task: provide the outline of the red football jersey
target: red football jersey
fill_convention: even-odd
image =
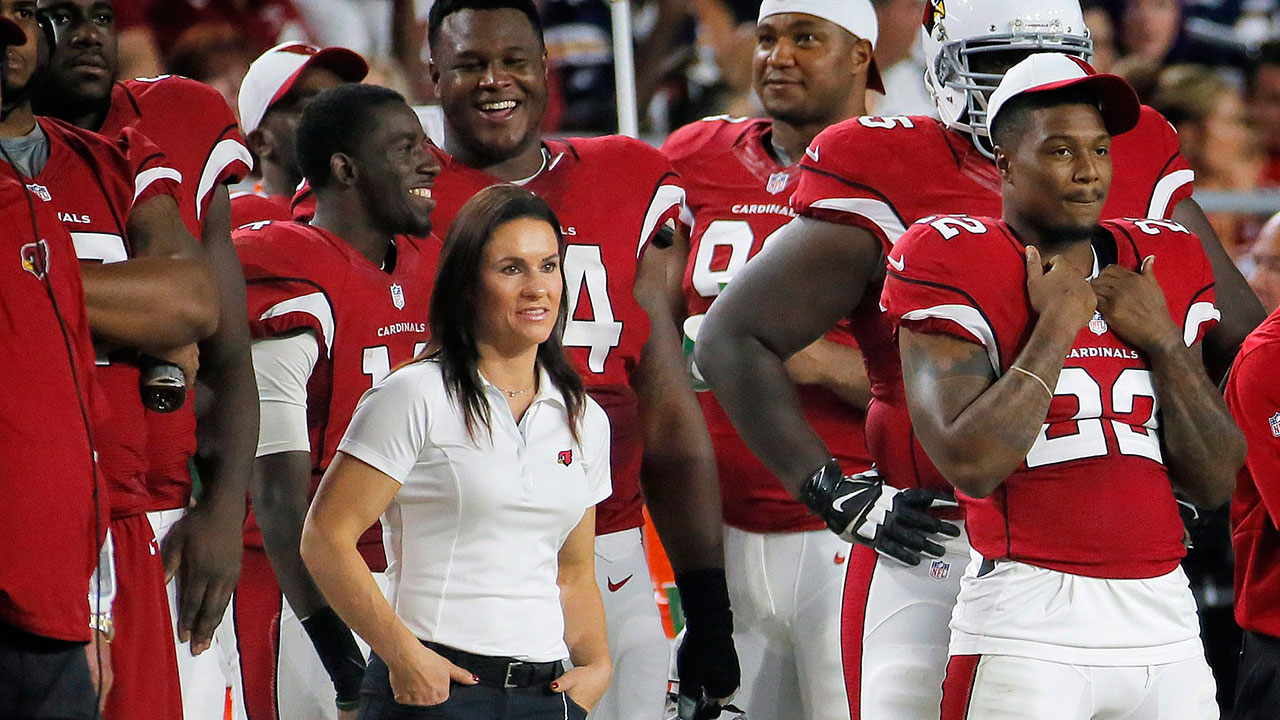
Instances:
[[[1239,472],[1231,507],[1233,547],[1235,551],[1235,618],[1242,628],[1280,638],[1280,522],[1280,387],[1275,380],[1276,368],[1280,366],[1280,311],[1274,313],[1244,341],[1229,375],[1225,394],[1227,404],[1249,443],[1246,464]]]
[[[1159,433],[1159,403],[1147,357],[1108,328],[1105,317],[1098,313],[1079,333],[1062,369],[1045,423],[1023,464],[987,498],[976,499],[959,492],[971,545],[987,559],[1007,558],[1071,574],[1108,578],[1151,578],[1172,571],[1184,554],[1182,525],[1163,457]],[[984,346],[997,376],[1009,371],[1036,322],[1026,291],[1025,248],[1001,220],[963,216],[940,216],[915,223],[893,248],[881,302],[892,321],[917,331],[945,333]],[[1216,321],[1212,269],[1198,239],[1179,224],[1167,220],[1103,221],[1093,245],[1098,268],[1114,263],[1138,272],[1143,258],[1156,255],[1155,274],[1186,345],[1195,344]]]
[[[117,142],[52,118],[39,118],[39,122],[50,142],[50,155],[44,168],[31,180],[36,195],[54,210],[69,234],[79,258],[87,262],[110,263],[124,261],[133,255],[124,229],[133,205],[161,193],[177,194],[176,171],[166,165],[165,156],[135,130],[125,130]],[[146,420],[139,390],[139,370],[132,350],[103,351],[98,358],[98,377],[107,405],[103,420],[93,426],[101,470],[109,488],[113,520],[143,512],[150,503],[145,481],[148,464]]]
[[[166,76],[117,82],[112,93],[110,110],[99,132],[113,137],[126,127],[137,128],[163,150],[170,165],[182,175],[177,200],[186,229],[199,241],[202,237],[203,220],[216,185],[237,182],[248,175],[253,163],[231,111],[221,94],[208,86],[184,77]],[[187,507],[191,489],[188,460],[196,451],[194,405],[190,392],[186,404],[173,413],[147,413],[150,466],[147,480],[153,501],[148,511]]]
[[[320,228],[293,222],[271,222],[247,226],[232,234],[246,277],[249,324],[252,337],[258,339],[304,330],[314,333],[319,344],[319,358],[307,385],[307,410],[313,466],[313,491],[334,455],[360,397],[394,368],[420,354],[429,338],[427,323],[432,279],[440,245],[434,236],[424,239],[397,238],[394,268],[389,272],[379,268],[337,236]],[[377,525],[361,538],[362,553],[374,568],[386,567]],[[262,548],[260,530],[251,514],[246,523],[246,544]]]
[[[0,392],[0,427],[0,503],[5,519],[0,524],[0,622],[40,636],[80,642],[89,640],[87,591],[91,574],[97,563],[97,547],[108,523],[107,491],[94,467],[85,415],[96,411],[94,355],[86,318],[84,297],[72,242],[52,206],[33,182],[26,191],[8,163],[0,163],[0,206],[5,232],[0,235],[0,251],[6,259],[0,266]],[[95,509],[95,485],[101,505]]]
[[[684,219],[691,229],[691,253],[682,284],[690,317],[685,329],[692,331],[726,284],[760,250],[771,235],[796,215],[787,202],[799,179],[799,168],[779,164],[766,148],[773,121],[720,116],[697,121],[673,133],[662,147],[686,186],[688,215]],[[793,498],[747,447],[705,383],[698,383],[699,397],[715,449],[726,523],[751,532],[788,532],[825,529],[825,523]],[[863,415],[831,392],[818,386],[797,387],[806,418],[847,472],[862,472],[872,465],[863,440]],[[851,333],[843,325],[826,334],[828,340],[854,346]]]
[[[831,126],[817,136],[802,159],[800,183],[792,197],[792,205],[801,215],[865,228],[881,239],[887,252],[912,223],[925,216],[961,212],[976,216],[998,217],[1001,213],[1000,180],[993,162],[979,153],[967,135],[952,131],[931,117],[859,117]],[[849,321],[866,361],[874,395],[866,417],[866,442],[872,457],[890,481],[898,487],[921,486],[950,489],[914,438],[903,395],[900,365],[891,325],[874,304],[880,289],[873,287]],[[1177,136],[1167,121],[1153,109],[1144,106],[1138,127],[1113,139],[1112,151],[1114,175],[1103,217],[1168,217],[1177,203],[1191,195],[1193,174],[1179,152]]]
[[[543,145],[550,154],[546,169],[524,187],[547,201],[557,214],[567,244],[564,266],[569,295],[569,319],[562,342],[583,377],[589,394],[604,408],[611,422],[613,495],[597,507],[597,535],[643,526],[642,501],[638,483],[642,438],[637,397],[630,384],[630,374],[636,366],[649,333],[648,317],[632,295],[639,257],[662,224],[677,218],[685,194],[668,160],[659,151],[639,141],[618,136],[546,141]],[[439,202],[432,216],[436,234],[442,238],[461,205],[480,187],[500,181],[452,161],[435,183],[432,196]]]
[[[231,228],[234,230],[249,224],[266,221],[289,221],[294,219],[290,206],[290,196],[269,195],[256,188],[254,192],[247,191],[235,192],[230,195],[231,219]]]

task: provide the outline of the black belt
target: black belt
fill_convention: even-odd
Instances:
[[[502,688],[523,688],[547,685],[564,673],[561,661],[543,662],[526,662],[507,657],[484,656],[463,651],[433,642],[423,642],[426,646],[449,661],[476,676],[482,684]]]

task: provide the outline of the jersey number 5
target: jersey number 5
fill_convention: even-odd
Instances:
[[[1055,395],[1075,397],[1079,408],[1070,420],[1075,422],[1076,432],[1050,438],[1047,434],[1052,427],[1068,423],[1044,424],[1026,459],[1027,468],[1033,468],[1106,455],[1110,452],[1103,426],[1103,394],[1100,384],[1082,368],[1068,367],[1060,372]],[[1143,397],[1152,399],[1152,408],[1146,420],[1140,425],[1133,425],[1114,419],[1109,420],[1117,445],[1116,449],[1121,455],[1145,457],[1156,462],[1163,462],[1157,431],[1159,403],[1154,390],[1149,369],[1129,368],[1122,371],[1111,388],[1111,407],[1115,414],[1133,413],[1136,398]]]

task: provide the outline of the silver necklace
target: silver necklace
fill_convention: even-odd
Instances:
[[[536,385],[536,380],[533,385],[522,389],[512,390],[508,390],[495,385],[492,386],[504,393],[509,398],[514,398],[517,396],[526,394],[533,390]]]

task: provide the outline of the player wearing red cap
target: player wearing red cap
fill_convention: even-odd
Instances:
[[[1176,222],[1153,220],[1100,221],[1112,177],[1111,138],[1136,127],[1141,112],[1136,93],[1119,76],[1094,74],[1080,59],[1050,53],[1032,55],[1009,70],[988,100],[987,117],[1002,189],[1003,217],[940,216],[915,223],[892,248],[881,303],[897,329],[908,406],[921,444],[961,501],[973,550],[951,621],[950,661],[943,690],[942,718],[1104,718],[1217,720],[1216,691],[1200,640],[1195,601],[1179,562],[1185,551],[1175,490],[1202,507],[1216,507],[1229,497],[1246,445],[1200,358],[1200,341],[1220,316],[1214,304],[1212,268],[1197,238]]]

